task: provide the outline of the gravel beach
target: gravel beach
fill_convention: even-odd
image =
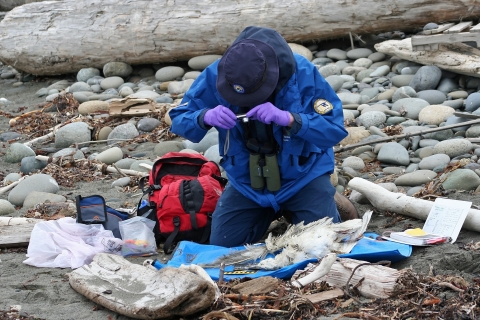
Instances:
[[[368,139],[374,140],[386,136],[384,128],[397,125],[401,129],[423,126],[430,128],[462,121],[452,117],[455,110],[473,113],[480,107],[480,98],[476,97],[480,78],[456,75],[436,68],[423,69],[421,65],[383,55],[370,49],[348,50],[349,41],[329,42],[328,47],[310,46],[311,59],[342,99],[347,126],[351,128],[348,144]],[[460,141],[480,136],[480,132],[473,126],[446,133],[420,137],[337,153],[337,175],[335,182],[338,191],[355,196],[348,187],[348,179],[359,176],[374,182],[389,182],[401,193],[412,194],[423,189],[428,181],[422,180],[421,171],[427,170],[436,177],[442,174],[448,164],[454,164],[465,158],[469,162],[457,170],[458,177],[450,177],[443,183],[442,196],[452,199],[472,202],[474,209],[480,206],[478,194],[480,182],[478,158],[480,147],[468,141],[462,150]],[[36,77],[18,74],[11,66],[0,66],[0,188],[8,184],[2,181],[11,173],[22,173],[26,165],[23,161],[7,161],[13,144],[26,142],[39,135],[35,132],[16,134],[17,128],[8,124],[11,118],[43,107],[46,101],[51,101],[68,88],[80,105],[89,101],[109,101],[107,94],[121,98],[127,93],[149,93],[151,98],[160,103],[174,103],[175,98],[180,98],[193,80],[188,80],[188,72],[193,79],[199,70],[192,70],[183,63],[164,70],[167,66],[134,66],[133,71],[118,83],[108,87],[104,82],[108,77],[89,82],[95,75],[79,82],[81,74],[52,77]],[[129,319],[97,305],[72,289],[69,285],[67,275],[71,269],[33,267],[22,263],[26,258],[26,248],[2,248],[0,254],[0,311],[14,311],[25,319]],[[480,250],[467,249],[468,244],[480,243],[480,233],[463,229],[455,243],[428,247],[414,247],[412,256],[391,266],[396,269],[411,268],[420,275],[430,273],[460,276],[470,283],[480,276]],[[100,174],[92,181],[77,181],[68,187],[59,182],[57,194],[72,202],[77,195],[101,194],[112,207],[132,208],[139,200],[141,193],[133,186],[116,187],[111,184],[122,177],[118,173]],[[114,144],[107,142],[90,144],[83,154],[88,157],[119,146],[123,152],[119,160],[129,158],[150,163],[172,146],[160,141],[130,141]],[[400,231],[409,228],[423,226],[423,221],[393,213],[377,210],[365,201],[353,202],[361,214],[368,210],[375,210],[367,231],[381,234],[387,230]],[[11,211],[6,201],[12,202],[12,196],[7,192],[0,195],[0,215],[23,217],[29,209],[14,203]],[[50,155],[67,146],[60,145],[58,136],[30,148],[37,153]],[[203,149],[199,145],[174,137],[181,149],[199,150],[218,162],[214,142]],[[138,124],[144,117],[128,117],[135,120],[136,134],[127,133],[116,136],[132,140],[137,135],[150,133]],[[422,79],[437,77],[437,81],[425,87],[425,81],[414,82],[419,72],[424,74]],[[457,149],[447,146],[442,154],[439,144],[458,138],[455,144]],[[55,92],[52,86],[63,80],[68,84]],[[128,258],[132,262],[141,264],[146,258]],[[157,259],[165,261],[169,258],[159,251]],[[122,83],[132,83],[132,88],[121,90]],[[334,313],[318,319],[330,319],[342,312]],[[404,177],[404,182],[398,178],[407,174],[417,174],[412,177]],[[0,319],[11,319],[4,313]]]

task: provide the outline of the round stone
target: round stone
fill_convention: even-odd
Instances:
[[[178,79],[176,78],[181,78],[184,74],[185,72],[183,68],[176,66],[167,66],[169,67],[164,67],[158,70],[155,75],[156,80],[161,81],[159,82],[172,81]]]
[[[115,61],[113,62],[109,62],[103,66],[103,73],[106,78],[115,76],[119,77],[124,78],[128,77],[132,72],[133,71],[132,67],[128,64],[124,62],[119,62]]]
[[[298,54],[304,57],[309,61],[312,61],[313,57],[313,55],[311,51],[309,49],[302,45],[294,43],[288,43],[288,44],[293,52]]]
[[[22,206],[25,199],[32,191],[38,191],[45,192],[54,193],[58,192],[59,188],[58,183],[50,175],[42,174],[36,174],[30,176],[23,180],[16,186],[11,190],[8,196],[8,201],[14,205],[18,206]]]
[[[100,70],[99,70],[95,68],[83,68],[79,70],[77,74],[77,81],[81,82],[85,82],[89,79],[95,76],[100,76]]]
[[[221,55],[215,55],[211,54],[213,55],[204,55],[191,58],[188,62],[188,66],[194,70],[203,70],[208,67],[208,66],[222,57]],[[173,80],[175,79],[170,79]]]
[[[121,86],[124,82],[123,78],[116,76],[111,76],[113,77],[108,77],[102,80],[100,83],[101,88],[104,90],[112,88],[116,88],[115,89]]]
[[[87,115],[93,113],[101,111],[108,111],[109,109],[109,103],[105,101],[94,100],[92,101],[88,101],[81,104],[78,108],[78,112],[83,115]]]
[[[68,147],[76,143],[80,143],[87,142],[91,140],[91,132],[89,127],[87,123],[81,122],[75,122],[66,125],[62,127],[56,132],[55,137],[55,147],[62,148]]]

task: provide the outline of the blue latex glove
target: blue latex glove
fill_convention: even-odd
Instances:
[[[272,122],[278,125],[283,126],[288,126],[292,120],[293,116],[288,111],[284,111],[279,109],[269,102],[262,104],[255,107],[245,115],[250,119],[257,120],[263,123],[268,124]]]
[[[225,129],[229,129],[233,128],[236,124],[237,119],[235,114],[231,110],[226,107],[222,105],[218,105],[218,106],[214,108],[209,110],[204,114],[204,118],[203,120],[206,125],[218,127]]]

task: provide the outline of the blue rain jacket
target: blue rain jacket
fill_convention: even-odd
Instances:
[[[249,166],[249,151],[245,144],[244,131],[240,123],[230,130],[217,128],[219,135],[219,150],[222,157],[221,165],[226,172],[230,183],[246,197],[265,207],[273,207],[277,212],[280,204],[296,194],[308,183],[319,176],[332,173],[334,169],[334,156],[333,147],[348,135],[344,128],[342,104],[335,92],[320,74],[315,66],[301,55],[294,54],[294,73],[276,95],[274,104],[277,108],[291,112],[294,116],[295,122],[291,129],[277,125],[273,126],[274,136],[279,146],[277,156],[281,177],[281,190],[272,193],[266,189],[259,191],[251,189]],[[239,113],[240,107],[229,104],[216,90],[217,67],[218,60],[203,71],[188,90],[179,106],[171,110],[169,114],[172,120],[171,131],[194,142],[199,142],[209,130],[201,125],[205,108],[215,108],[218,104],[229,108],[235,113]],[[317,99],[325,99],[333,105],[333,110],[322,115],[314,110],[314,104]],[[299,163],[299,156],[307,157],[306,162]],[[225,144],[228,135],[227,147]]]

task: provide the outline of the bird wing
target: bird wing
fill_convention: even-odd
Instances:
[[[210,263],[202,264],[197,264],[204,268],[219,268],[223,262],[226,265],[234,265],[245,264],[249,262],[253,263],[260,259],[264,259],[268,252],[266,246],[260,245],[245,245],[245,250],[233,250],[229,253],[219,257],[214,261]]]

